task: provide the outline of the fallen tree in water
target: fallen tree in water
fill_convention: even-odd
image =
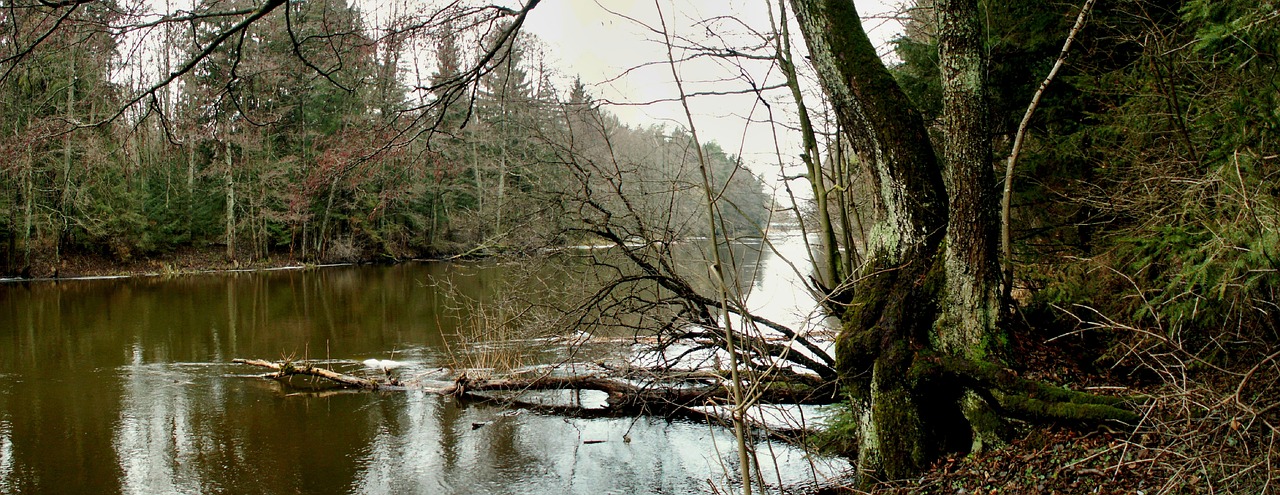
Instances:
[[[369,390],[414,390],[450,396],[492,399],[491,393],[550,391],[560,390],[577,391],[591,390],[605,393],[608,397],[604,408],[596,409],[598,413],[620,415],[642,413],[668,415],[687,412],[691,408],[721,405],[728,400],[729,390],[724,377],[712,371],[655,373],[649,370],[631,369],[604,370],[596,373],[572,375],[559,375],[543,372],[530,376],[516,375],[496,378],[461,371],[448,385],[440,386],[412,378],[404,380],[389,377],[385,380],[370,379],[342,373],[316,366],[309,361],[238,359],[232,363],[254,366],[275,371],[262,376],[269,379],[285,380],[295,376],[306,376],[324,379],[342,387]],[[795,374],[780,374],[753,384],[752,390],[758,404],[829,404],[838,401],[834,383],[816,380],[811,376]],[[504,398],[519,405],[541,408],[557,408],[544,404]],[[568,409],[582,409],[575,405]],[[702,410],[696,415],[706,415]]]

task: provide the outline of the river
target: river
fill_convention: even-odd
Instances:
[[[363,359],[393,359],[404,364],[396,373],[427,373],[464,362],[475,364],[474,347],[495,344],[468,336],[471,309],[443,291],[441,281],[475,301],[484,301],[510,272],[497,262],[407,263],[390,266],[347,266],[291,270],[92,280],[0,283],[0,493],[152,493],[583,494],[702,493],[732,489],[736,460],[731,431],[704,423],[644,417],[612,419],[569,418],[419,392],[349,393],[287,385],[252,377],[258,370],[230,364],[232,358],[308,357],[347,371],[360,373]],[[755,245],[757,260],[744,263],[739,275],[749,282],[751,305],[770,318],[798,324],[814,307],[797,283],[800,277],[779,255]],[[791,446],[761,441],[756,444],[765,481],[776,486],[808,483],[849,467],[844,460],[814,457]],[[524,366],[564,361],[567,344],[551,338],[520,342]],[[773,238],[777,251],[804,267],[802,237],[784,234]],[[589,345],[583,360],[627,351],[618,345]]]

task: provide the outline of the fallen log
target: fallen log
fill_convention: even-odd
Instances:
[[[268,379],[282,380],[299,375],[321,378],[348,389],[367,390],[413,390],[484,401],[500,401],[509,405],[556,414],[589,417],[611,417],[643,414],[722,422],[730,419],[715,410],[728,403],[729,391],[721,384],[692,386],[658,385],[605,374],[562,376],[546,374],[530,377],[484,378],[462,373],[447,386],[431,386],[411,380],[402,383],[391,378],[386,382],[358,377],[315,366],[308,362],[272,361],[236,358],[233,363],[265,368],[274,371],[261,376]],[[589,408],[578,405],[558,405],[526,400],[507,395],[495,396],[490,393],[544,391],[555,390],[593,390],[603,392],[609,397],[604,408]],[[811,403],[818,394],[798,395],[795,386],[808,387],[803,384],[784,384],[780,382],[767,384],[759,389],[758,403],[792,404]],[[770,427],[748,419],[754,428],[769,438],[794,442],[806,434],[802,429]],[[643,374],[652,382],[655,375],[650,372]],[[675,373],[677,378],[689,373]]]
[[[314,376],[320,378],[326,379],[345,386],[372,390],[386,388],[393,385],[385,384],[371,380],[335,372],[325,368],[316,367],[307,362],[299,363],[288,361],[274,362],[256,359],[247,359],[235,358],[232,362],[238,364],[243,364],[275,370],[277,372],[266,375],[265,377],[275,379],[281,379],[296,375]]]
[[[718,383],[693,385],[664,384],[651,373],[647,373],[645,382],[630,380],[625,376],[613,376],[601,374],[565,376],[546,374],[528,377],[484,378],[462,373],[448,386],[434,387],[419,383],[403,383],[393,379],[385,382],[348,375],[312,365],[308,362],[272,361],[236,358],[233,363],[260,367],[273,370],[266,378],[282,379],[297,375],[311,376],[326,379],[342,386],[369,390],[414,389],[443,395],[462,396],[491,392],[518,392],[564,390],[593,390],[603,392],[608,396],[607,407],[621,413],[641,411],[652,413],[661,413],[682,408],[724,403],[730,396],[728,388]],[[808,382],[796,383],[785,379],[758,384],[756,403],[818,404],[831,402],[837,397],[820,387],[812,387]]]
[[[527,378],[511,378],[491,379],[474,377],[464,372],[455,379],[452,384],[444,387],[432,387],[419,384],[411,388],[443,395],[461,396],[482,392],[516,392],[562,390],[595,390],[608,394],[610,407],[623,407],[633,403],[666,402],[681,406],[705,404],[709,399],[721,396],[721,387],[642,387],[621,379],[595,375],[559,376],[543,375]],[[408,388],[398,381],[382,382],[340,373],[305,362],[301,363],[289,361],[275,362],[257,359],[246,359],[236,358],[233,363],[261,367],[275,371],[264,376],[270,379],[282,379],[297,375],[311,376],[326,379],[342,386],[371,390],[398,389]]]

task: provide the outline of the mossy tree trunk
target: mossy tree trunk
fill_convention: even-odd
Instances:
[[[867,238],[867,263],[845,283],[852,291],[828,295],[843,323],[836,345],[838,371],[859,423],[858,468],[869,477],[903,478],[916,473],[942,452],[965,450],[998,440],[1004,416],[1070,420],[1133,419],[1114,399],[1096,398],[1022,380],[999,367],[999,273],[996,255],[996,207],[984,83],[985,65],[977,0],[939,0],[941,81],[944,89],[943,150],[936,152],[920,115],[880,60],[851,0],[791,0],[821,83],[858,158],[870,168],[875,193],[875,222]]]
[[[867,239],[868,262],[859,282],[853,285],[853,299],[842,317],[843,327],[837,341],[837,363],[861,424],[857,465],[865,475],[899,477],[919,470],[933,456],[936,443],[928,439],[929,412],[907,379],[917,351],[931,347],[929,336],[937,303],[935,284],[927,283],[946,230],[947,206],[942,176],[922,118],[883,65],[863,29],[853,2],[846,0],[793,0],[793,6],[822,84],[855,151],[872,170],[877,220]],[[834,300],[848,299],[842,295],[832,295]]]
[[[985,79],[987,69],[977,0],[938,0],[940,70],[943,101],[943,156],[948,189],[949,215],[942,274],[945,278],[939,317],[934,329],[935,345],[944,353],[976,360],[998,360],[1000,344],[1006,340],[998,332],[1000,274],[997,255],[998,220]],[[972,427],[974,451],[999,441],[1001,423],[975,391],[965,391],[962,400],[962,408]]]

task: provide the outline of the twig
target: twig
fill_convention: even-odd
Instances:
[[[1013,279],[1013,266],[1010,227],[1012,184],[1014,170],[1030,120],[1046,90],[1064,63],[1072,43],[1083,26],[1086,18],[1093,5],[1095,0],[1086,0],[1082,7],[1054,65],[1049,73],[1037,89],[1027,109],[1015,135],[1014,143],[1006,165],[1001,212],[1001,240],[1004,260],[1004,278],[1002,299],[1007,303],[1010,299]]]

